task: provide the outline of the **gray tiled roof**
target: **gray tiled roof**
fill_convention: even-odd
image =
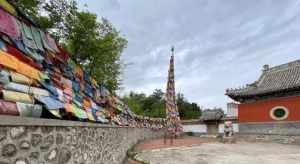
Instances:
[[[200,120],[204,121],[208,121],[221,120],[223,118],[224,114],[222,112],[218,111],[203,111],[202,113],[202,117],[201,115]]]
[[[270,68],[265,68],[265,69],[259,79],[255,82],[251,84],[249,84],[245,87],[237,89],[227,89],[225,94],[232,98],[237,97],[243,97],[252,96],[271,93],[276,92],[291,90],[300,89],[300,60],[296,60],[296,61],[281,65]]]

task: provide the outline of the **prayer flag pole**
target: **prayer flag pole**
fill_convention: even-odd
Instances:
[[[177,106],[176,99],[175,85],[174,68],[174,46],[172,46],[171,51],[171,56],[168,73],[168,77],[166,93],[166,117],[168,132],[173,136],[175,136],[182,132],[182,127],[180,122],[180,118]]]

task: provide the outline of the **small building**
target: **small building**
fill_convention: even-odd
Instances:
[[[200,117],[200,121],[201,121],[206,125],[207,129],[207,134],[218,134],[219,132],[219,124],[221,124],[223,122],[224,114],[222,111],[211,111],[207,110],[202,112],[202,116]]]
[[[191,132],[195,135],[205,135],[207,134],[212,135],[216,135],[224,133],[224,122],[229,121],[233,123],[233,129],[236,134],[239,130],[239,129],[237,121],[237,116],[233,116],[231,115],[230,117],[224,114],[224,112],[220,110],[206,110],[202,112],[202,116],[198,119],[188,120],[181,120],[181,122],[183,126],[183,131],[187,133]]]
[[[230,89],[226,90],[226,95],[227,95],[234,100],[241,103],[237,105],[239,126],[240,132],[245,133],[292,135],[300,135],[300,94],[300,60],[291,62],[270,68],[268,65],[263,66],[262,74],[255,82],[246,85],[246,87],[235,89]]]

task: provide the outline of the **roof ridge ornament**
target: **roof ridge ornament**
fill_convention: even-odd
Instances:
[[[265,72],[269,70],[270,68],[268,64],[264,64],[266,65],[263,65],[263,67],[262,71]]]

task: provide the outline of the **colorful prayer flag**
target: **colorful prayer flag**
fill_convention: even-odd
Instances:
[[[173,134],[177,134],[181,132],[182,130],[182,128],[176,102],[175,82],[174,73],[174,48],[173,46],[171,50],[172,52],[169,68],[168,75],[168,79],[166,93],[166,113],[167,127],[169,132]]]

